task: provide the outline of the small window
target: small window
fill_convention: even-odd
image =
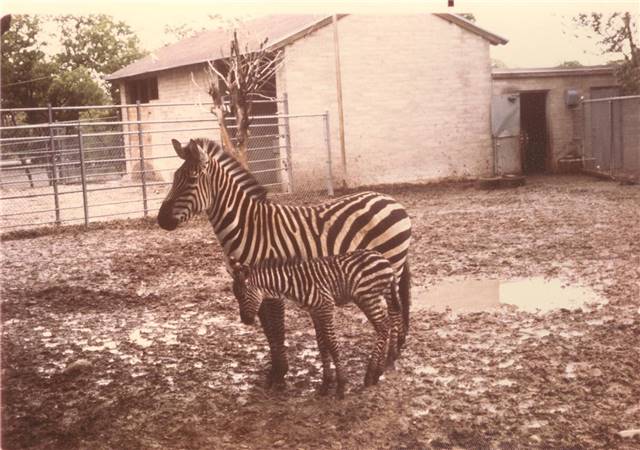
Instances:
[[[145,78],[128,81],[126,85],[127,103],[133,104],[139,101],[142,103],[148,103],[149,101],[158,99],[158,88],[157,77],[151,77],[149,78]]]

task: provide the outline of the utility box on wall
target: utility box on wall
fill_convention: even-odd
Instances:
[[[576,89],[567,89],[565,93],[565,103],[568,108],[575,108],[579,105],[580,99],[580,95],[578,90]]]

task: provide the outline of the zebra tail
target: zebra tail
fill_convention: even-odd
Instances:
[[[408,259],[404,263],[403,271],[400,277],[399,284],[399,294],[402,307],[402,315],[404,330],[404,335],[408,334],[410,314],[411,298],[411,277]]]

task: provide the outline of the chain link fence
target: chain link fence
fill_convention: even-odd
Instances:
[[[585,171],[600,175],[605,175],[613,178],[640,177],[640,96],[628,96],[586,100],[582,102],[584,116],[583,133],[583,162]]]
[[[131,105],[65,108],[37,108],[2,110],[3,125],[0,131],[0,232],[51,225],[74,224],[121,218],[135,218],[155,215],[171,184],[173,173],[182,162],[174,153],[171,138],[185,143],[190,138],[207,137],[219,141],[219,127],[207,104],[167,103],[137,104]],[[306,203],[319,201],[333,194],[331,177],[328,114],[286,115],[286,100],[278,100],[260,108],[274,113],[252,117],[248,154],[250,170],[269,191],[272,199],[282,203]],[[20,125],[21,116],[35,111],[49,118],[44,123]],[[72,110],[79,116],[77,121],[56,121],[56,114],[67,118]],[[227,125],[233,130],[233,122]]]

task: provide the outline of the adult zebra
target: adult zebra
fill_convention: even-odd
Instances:
[[[341,254],[358,249],[377,250],[389,260],[396,272],[403,312],[404,327],[408,327],[410,299],[410,275],[407,257],[411,234],[411,223],[405,208],[389,196],[373,192],[364,192],[347,195],[316,206],[302,207],[276,204],[268,200],[266,189],[231,156],[216,143],[206,139],[191,140],[183,147],[178,140],[172,139],[174,150],[184,162],[175,172],[172,186],[161,206],[157,219],[160,227],[170,231],[200,212],[205,211],[227,258],[231,257],[243,264],[250,265],[265,259],[299,257],[303,259]],[[284,302],[263,302],[258,315],[269,345],[272,365],[266,385],[283,383],[288,367],[284,342]]]

